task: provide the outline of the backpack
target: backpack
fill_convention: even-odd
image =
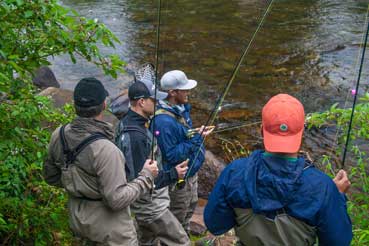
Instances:
[[[63,150],[63,154],[64,168],[68,168],[68,166],[74,162],[79,154],[90,144],[100,139],[109,139],[103,134],[98,132],[93,134],[81,141],[81,143],[73,149],[69,149],[65,136],[65,129],[66,125],[63,125],[60,129],[60,139],[62,146]]]
[[[90,198],[85,196],[78,191],[75,186],[75,181],[74,177],[76,172],[80,172],[81,171],[91,176],[96,176],[89,173],[82,167],[78,165],[73,165],[78,156],[87,146],[96,141],[101,139],[105,139],[109,140],[109,138],[103,134],[98,132],[91,135],[81,141],[75,148],[71,149],[68,146],[65,136],[65,129],[66,125],[63,125],[60,129],[59,133],[63,151],[62,160],[64,165],[61,169],[62,173],[61,178],[62,183],[64,187],[68,192],[71,195],[78,198],[90,201],[101,201],[101,198]]]
[[[144,130],[136,125],[125,125],[122,119],[117,128],[116,133],[115,142],[117,146],[122,152],[126,160],[126,168],[127,180],[130,181],[136,178],[134,174],[134,166],[132,150],[131,145],[131,141],[130,137],[129,132],[135,131],[140,133],[146,137],[146,143],[144,147],[147,151],[147,157],[149,157],[151,153],[152,145],[152,138],[153,140],[152,134],[148,129]],[[154,139],[154,153],[155,159],[158,163],[159,169],[161,169],[161,154],[159,149],[157,146],[156,139]]]

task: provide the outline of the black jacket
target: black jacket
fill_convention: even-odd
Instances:
[[[121,120],[125,127],[134,126],[138,127],[141,130],[134,130],[128,131],[129,136],[130,140],[130,145],[132,156],[132,163],[131,167],[134,170],[129,170],[127,164],[126,166],[127,177],[131,175],[135,177],[136,178],[138,174],[142,169],[146,159],[150,158],[151,152],[151,145],[147,144],[149,136],[143,133],[147,131],[148,120],[144,117],[129,109],[128,113]],[[160,170],[155,182],[156,189],[159,189],[177,181],[178,177],[176,169],[174,167],[167,171]],[[131,171],[135,174],[132,175]]]

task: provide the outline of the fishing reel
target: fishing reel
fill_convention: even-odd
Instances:
[[[185,185],[186,185],[186,181],[183,179],[179,179],[176,184],[176,186],[175,186],[177,190],[181,190],[184,189]]]

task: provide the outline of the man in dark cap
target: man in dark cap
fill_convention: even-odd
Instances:
[[[168,185],[176,182],[179,178],[183,178],[187,170],[187,161],[181,163],[175,167],[168,170],[162,170],[160,149],[157,148],[156,140],[148,129],[148,123],[150,118],[153,114],[156,100],[162,100],[167,97],[167,93],[159,91],[155,94],[155,87],[152,80],[143,78],[141,81],[137,81],[130,86],[128,90],[128,95],[131,106],[125,117],[121,120],[117,130],[116,144],[122,151],[126,159],[126,171],[128,180],[135,179],[145,163],[145,159],[150,157],[153,143],[154,145],[154,159],[158,162],[159,171],[158,176],[155,180],[155,190],[150,194],[146,194],[131,205],[131,209],[135,216],[138,226],[140,245],[157,245],[158,241],[161,245],[180,246],[190,245],[190,240],[187,235],[181,224],[169,209],[170,199],[169,201]]]
[[[130,213],[130,205],[140,196],[152,190],[154,185],[154,180],[158,171],[156,161],[147,160],[135,179],[127,182],[124,166],[125,160],[121,152],[115,145],[113,141],[114,133],[110,124],[102,121],[103,113],[106,107],[106,98],[108,94],[101,82],[94,78],[83,78],[77,85],[74,91],[74,104],[77,116],[72,122],[55,130],[51,138],[48,157],[44,165],[44,178],[51,185],[65,188],[69,196],[69,213],[71,229],[77,237],[94,245],[138,245],[137,236]]]

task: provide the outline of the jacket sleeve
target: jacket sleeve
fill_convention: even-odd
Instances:
[[[160,170],[156,179],[155,180],[155,189],[159,189],[169,185],[176,182],[178,179],[178,175],[176,170],[174,167],[167,171],[164,170]]]
[[[329,178],[324,201],[318,213],[318,225],[317,223],[318,231],[319,245],[326,246],[331,245],[349,246],[352,239],[352,226],[351,221],[348,214],[347,215],[346,199],[344,195],[338,191],[337,187],[331,179]]]
[[[49,145],[48,150],[48,155],[44,163],[43,168],[43,176],[46,182],[51,185],[59,187],[62,187],[61,178],[61,171],[60,167],[61,163],[57,163],[56,160],[55,155],[55,151],[58,151],[54,148],[57,146],[56,142],[58,139],[59,127],[52,135]]]
[[[147,148],[146,143],[147,143],[146,138],[147,137],[137,131],[137,133],[132,131],[132,132],[128,133],[130,134],[130,139],[132,155],[133,162],[134,172],[135,177],[137,177],[139,172],[141,171],[147,158],[149,158],[149,154],[151,150],[144,148]]]
[[[114,144],[106,140],[99,140],[106,143],[96,154],[95,167],[99,185],[99,188],[105,202],[111,209],[116,211],[127,207],[131,204],[142,194],[152,190],[154,179],[150,171],[146,169],[141,170],[137,178],[128,183],[127,182],[124,167],[124,158],[121,152]]]
[[[158,142],[164,158],[163,158],[167,163],[165,164],[170,164],[172,167],[182,162],[191,157],[198,149],[202,142],[202,137],[198,134],[187,140],[185,131],[179,123],[174,119],[173,120],[170,116],[160,116],[156,118],[155,128],[159,131],[159,135],[157,136]],[[165,117],[167,119],[162,120]]]
[[[227,201],[227,187],[229,179],[231,167],[231,164],[224,169],[216,183],[214,188],[210,195],[208,202],[205,208],[204,215],[204,221],[208,229],[211,233],[215,235],[219,235],[223,234],[235,226],[236,223],[234,211]]]

